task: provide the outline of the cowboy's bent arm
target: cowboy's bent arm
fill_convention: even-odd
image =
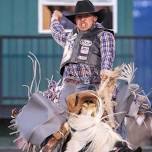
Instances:
[[[67,36],[68,33],[66,33],[64,28],[60,23],[61,19],[63,15],[60,11],[56,10],[55,10],[52,15],[51,20],[50,26],[51,34],[54,39],[57,43],[63,47],[64,47],[66,42]]]
[[[113,64],[115,56],[115,39],[112,33],[105,31],[103,31],[100,36],[100,40],[101,44],[100,43],[101,59],[101,71],[102,77],[106,77],[106,75],[107,71],[112,69]]]

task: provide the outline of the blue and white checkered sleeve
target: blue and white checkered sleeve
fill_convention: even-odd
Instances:
[[[63,27],[58,20],[52,20],[50,26],[51,34],[55,41],[64,48],[66,41],[68,33],[66,33]]]
[[[112,33],[105,31],[104,30],[101,34],[100,39],[101,44],[100,42],[101,59],[101,70],[106,69],[106,70],[110,70],[112,68],[115,56],[115,39]]]

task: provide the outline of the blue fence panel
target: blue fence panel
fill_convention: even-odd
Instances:
[[[152,86],[152,39],[151,41],[148,37],[143,39],[137,39],[139,40],[135,42],[135,54],[134,58],[136,65],[137,69],[138,68],[136,72],[136,82],[138,82],[142,87],[145,91],[147,93],[151,90]]]

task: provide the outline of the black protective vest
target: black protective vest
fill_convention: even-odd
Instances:
[[[71,32],[68,37],[67,40],[64,50],[64,51],[61,63],[60,70],[61,75],[63,74],[64,68],[65,65],[71,63],[83,63],[88,65],[91,67],[96,67],[100,72],[101,68],[101,58],[100,45],[100,41],[98,35],[100,33],[106,29],[100,28],[96,28],[88,32],[77,33],[76,31]]]

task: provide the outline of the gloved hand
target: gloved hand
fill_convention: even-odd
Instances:
[[[103,69],[105,70],[101,70],[100,73],[100,77],[102,81],[104,81],[111,75],[112,71],[110,70],[109,70]]]
[[[121,68],[117,68],[113,70],[110,70],[104,69],[100,71],[100,77],[102,81],[104,81],[108,79],[109,77],[111,79],[116,78],[120,76]]]
[[[60,21],[63,15],[61,11],[57,10],[55,10],[52,15],[51,21],[56,20]]]

